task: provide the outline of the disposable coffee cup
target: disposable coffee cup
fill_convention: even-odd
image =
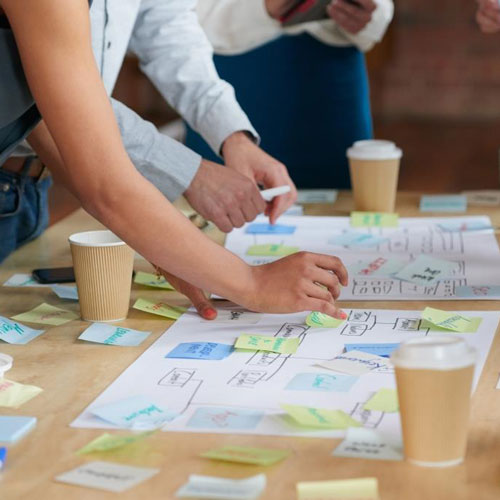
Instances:
[[[81,319],[88,321],[110,322],[122,320],[127,317],[130,302],[131,282],[134,258],[134,251],[110,231],[104,230],[102,231],[92,231],[73,234],[69,237],[80,307]]]
[[[419,466],[438,467],[446,467],[460,464],[465,457],[473,375],[477,352],[463,340],[450,335],[446,336],[434,336],[412,339],[403,343],[391,356],[395,369],[403,437],[404,453],[408,461]]]
[[[390,213],[394,212],[396,199],[400,160],[403,152],[391,141],[379,140],[364,140],[355,142],[347,151],[355,208],[358,211],[383,212]]]

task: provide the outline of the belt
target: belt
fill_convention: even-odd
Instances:
[[[21,174],[28,157],[10,157],[0,168],[9,172],[17,174]],[[48,171],[45,167],[41,160],[37,158],[33,158],[30,165],[27,175],[36,179],[39,180],[48,176],[49,175]]]

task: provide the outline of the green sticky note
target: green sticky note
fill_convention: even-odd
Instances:
[[[399,408],[397,396],[397,391],[394,389],[388,389],[384,388],[375,393],[370,399],[363,407],[364,410],[368,410],[385,412],[390,413],[397,412]]]
[[[145,299],[138,298],[132,308],[146,312],[166,317],[172,319],[177,319],[188,309],[183,307],[177,306],[172,306],[166,303],[162,302],[156,302]]]
[[[11,317],[15,320],[36,323],[58,326],[79,318],[79,316],[73,312],[58,308],[43,302],[42,304],[27,312]]]
[[[461,333],[474,333],[482,322],[482,318],[469,318],[452,311],[445,311],[428,307],[426,307],[422,313],[422,318],[428,323],[440,329]]]
[[[299,251],[299,247],[293,247],[287,246],[280,244],[264,244],[260,245],[254,245],[250,247],[247,251],[247,255],[254,256],[279,256],[281,257],[293,254]]]
[[[170,290],[174,290],[174,287],[168,283],[168,281],[162,276],[158,277],[156,274],[139,271],[140,272],[136,272],[134,279],[134,283],[150,287],[163,289]]]
[[[323,313],[318,312],[314,311],[309,314],[306,319],[306,324],[311,327],[332,328],[336,328],[342,324],[343,324],[345,320],[342,320],[331,317]]]
[[[351,227],[397,227],[399,223],[399,218],[398,214],[391,213],[367,212],[351,212]]]
[[[281,408],[286,411],[289,416],[298,424],[303,427],[311,428],[334,429],[346,429],[349,427],[358,427],[362,425],[347,414],[341,410],[332,410],[315,408],[303,406],[284,404],[280,404]]]
[[[290,455],[290,451],[286,450],[257,448],[238,446],[224,446],[224,447],[203,453],[199,456],[206,458],[223,461],[249,464],[265,466],[271,465],[285,459]]]
[[[113,450],[124,447],[128,445],[139,441],[153,434],[155,431],[149,431],[136,434],[131,434],[123,436],[117,436],[106,433],[101,435],[77,451],[79,455],[97,452],[101,452]]]
[[[235,344],[235,348],[257,351],[259,350],[279,353],[284,354],[293,354],[296,352],[299,345],[299,338],[270,337],[257,335],[243,334],[237,340]]]

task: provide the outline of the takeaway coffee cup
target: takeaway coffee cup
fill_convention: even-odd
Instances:
[[[73,234],[69,238],[79,299],[81,316],[85,321],[116,321],[125,319],[128,313],[134,257],[134,251],[110,231],[104,230],[102,231],[92,231]]]
[[[359,211],[381,212],[394,213],[395,206],[400,160],[403,152],[391,141],[379,140],[363,140],[355,142],[347,151],[349,162],[350,173],[355,205],[355,209]]]
[[[476,354],[474,349],[466,344],[464,340],[450,335],[446,336],[434,336],[412,339],[402,344],[391,356],[395,369],[403,437],[404,452],[407,460],[415,465],[434,467],[445,467],[457,465],[462,462],[465,456],[472,384]]]

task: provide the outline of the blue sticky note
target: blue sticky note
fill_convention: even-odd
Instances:
[[[13,444],[23,437],[26,434],[35,426],[37,421],[36,417],[20,416],[0,416],[0,442]]]
[[[289,382],[285,389],[287,390],[308,391],[331,392],[348,392],[357,380],[357,377],[348,375],[317,373],[299,373]]]
[[[0,340],[12,344],[26,344],[43,333],[44,333],[44,330],[36,330],[26,326],[18,322],[13,321],[7,318],[0,316]]]
[[[137,346],[143,342],[150,334],[152,332],[144,332],[127,328],[119,327],[103,323],[94,323],[84,331],[78,338],[82,340],[104,344],[124,346]]]
[[[345,348],[346,352],[354,350],[361,351],[372,354],[384,357],[389,357],[392,352],[399,346],[399,343],[377,343],[373,344],[345,344]]]
[[[420,212],[465,212],[467,208],[467,197],[464,195],[425,195],[421,197],[420,204]]]
[[[151,429],[159,427],[163,424],[174,419],[178,414],[165,408],[144,396],[136,396],[95,408],[90,410],[92,414],[120,428],[147,429]]]
[[[448,221],[443,223],[439,223],[438,226],[440,229],[446,232],[463,232],[474,231],[489,230],[493,230],[493,227],[489,224],[477,221],[469,221],[459,220],[457,221]]]
[[[76,286],[57,285],[53,285],[52,288],[53,292],[60,298],[62,299],[75,300],[79,300],[78,294]]]
[[[210,429],[255,429],[264,415],[263,411],[217,407],[202,407],[197,409],[190,419],[187,424],[187,428]]]
[[[273,225],[265,223],[252,223],[247,226],[245,230],[246,234],[293,234],[297,228],[294,226],[283,225],[277,224]]]
[[[5,447],[0,447],[0,470],[2,469],[6,460],[7,452],[7,448]]]
[[[470,286],[457,286],[455,289],[455,296],[461,298],[475,298],[480,299],[484,297],[496,298],[500,298],[500,286],[494,285],[474,285]]]
[[[232,345],[206,342],[193,342],[189,343],[182,343],[177,346],[164,357],[169,358],[194,359],[207,360],[221,360],[229,356],[234,349]]]

